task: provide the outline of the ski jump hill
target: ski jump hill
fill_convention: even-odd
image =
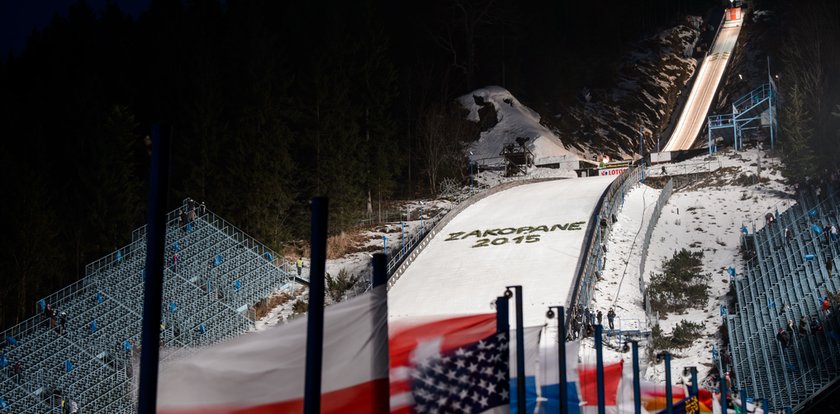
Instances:
[[[688,150],[692,148],[706,120],[716,92],[739,36],[743,20],[741,8],[732,8],[726,10],[723,22],[708,54],[702,63],[687,100],[679,119],[669,140],[662,151],[666,152]]]
[[[433,238],[393,284],[389,292],[389,319],[411,317],[492,312],[491,302],[504,293],[506,286],[519,285],[523,286],[524,326],[543,324],[548,305],[569,305],[575,286],[582,248],[590,221],[603,195],[615,177],[570,178],[523,184],[488,195],[468,206],[441,227]]]

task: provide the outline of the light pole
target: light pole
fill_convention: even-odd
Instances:
[[[475,154],[471,151],[469,151],[470,158],[468,160],[468,166],[470,178],[470,195],[474,194],[473,193],[473,161],[471,157]]]
[[[510,289],[515,289],[516,310],[516,341],[517,345],[516,349],[517,371],[517,413],[526,413],[525,372],[525,363],[523,317],[522,288],[521,284],[520,285],[506,286],[505,297],[510,298],[515,294]]]
[[[634,400],[634,414],[641,414],[641,398],[640,381],[639,374],[640,370],[639,365],[638,341],[632,341],[632,356],[633,378]]]
[[[421,225],[421,229],[424,229],[423,212],[424,202],[422,201],[420,201],[420,215]]]
[[[563,306],[550,306],[546,316],[550,320],[555,316],[553,310],[557,309],[558,337],[559,384],[559,414],[566,414],[568,410],[567,401],[567,389],[566,361],[565,344],[566,340],[565,317],[565,311]]]
[[[657,362],[664,359],[665,368],[666,384],[666,414],[673,414],[673,403],[672,399],[671,378],[671,354],[666,351],[656,354]]]

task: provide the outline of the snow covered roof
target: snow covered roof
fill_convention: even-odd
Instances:
[[[579,158],[572,151],[568,150],[559,137],[546,127],[540,124],[541,117],[537,112],[522,104],[507,90],[498,86],[488,86],[474,91],[458,98],[458,102],[469,111],[467,119],[476,122],[481,121],[479,111],[488,105],[493,107],[496,118],[495,126],[486,131],[482,132],[480,138],[469,147],[472,152],[471,159],[479,163],[493,163],[487,159],[498,159],[504,144],[515,143],[517,138],[527,138],[527,148],[533,152],[536,165],[547,163],[550,159],[559,157],[571,161]]]

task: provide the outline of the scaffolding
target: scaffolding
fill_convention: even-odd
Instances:
[[[768,127],[771,149],[775,147],[776,133],[778,129],[777,122],[777,91],[773,81],[770,78],[768,83],[757,88],[732,103],[731,108],[731,113],[708,116],[708,142],[710,155],[716,151],[715,138],[716,134],[712,131],[722,131],[727,132],[731,131],[733,139],[733,145],[736,150],[743,150],[745,131],[754,130],[764,127]]]

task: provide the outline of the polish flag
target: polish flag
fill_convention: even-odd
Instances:
[[[496,313],[483,314],[443,318],[439,317],[411,318],[392,321],[389,326],[390,370],[390,411],[395,414],[405,414],[413,412],[415,402],[412,396],[411,379],[412,368],[418,363],[441,354],[449,353],[461,347],[480,341],[496,333]]]
[[[301,413],[303,409],[306,350],[307,317],[301,317],[287,324],[261,332],[238,337],[163,366],[159,379],[157,414],[238,414]],[[383,285],[367,293],[325,309],[321,407],[321,413],[370,413],[383,414],[387,412],[388,380],[387,294]]]

